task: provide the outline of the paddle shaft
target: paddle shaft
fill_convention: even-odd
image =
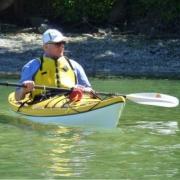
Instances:
[[[61,92],[70,92],[73,90],[69,89],[65,89],[56,87],[52,87],[39,85],[35,85],[34,88],[37,89],[49,90],[53,90]],[[4,82],[0,82],[0,85],[6,86],[19,87],[25,88],[25,85],[17,83],[12,83]]]
[[[50,90],[54,90],[60,92],[71,92],[72,90],[73,89],[69,89],[54,87],[39,85],[35,85],[34,88],[37,89]],[[0,85],[6,86],[19,87],[24,87],[25,89],[25,85],[17,83],[1,82],[0,81]],[[97,94],[107,96],[122,96],[126,98],[126,95],[116,93],[102,92],[94,92]]]
[[[122,97],[126,98],[126,95],[117,93],[103,92],[96,92],[96,94],[107,96],[124,96]]]

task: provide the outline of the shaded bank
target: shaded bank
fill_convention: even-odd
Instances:
[[[128,76],[135,77],[139,76],[163,78],[180,78],[180,39],[172,38],[174,39],[152,39],[141,36],[106,34],[82,34],[80,35],[66,34],[66,36],[70,36],[69,41],[66,46],[66,55],[82,64],[86,71],[91,76]],[[6,74],[14,72],[19,74],[23,65],[34,57],[39,57],[42,53],[41,35],[33,33],[18,33],[16,34],[0,34],[0,60],[1,64],[0,68],[1,74]]]

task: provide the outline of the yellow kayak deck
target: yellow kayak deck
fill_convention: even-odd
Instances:
[[[76,102],[70,102],[68,97],[67,97],[63,95],[57,95],[48,99],[39,102],[33,103],[28,103],[28,98],[23,99],[25,100],[20,101],[16,101],[15,98],[15,93],[13,92],[9,95],[8,100],[10,105],[13,111],[15,111],[26,115],[35,116],[60,116],[76,114],[84,112],[86,112],[112,105],[113,104],[120,103],[124,104],[125,103],[125,99],[123,96],[119,96],[109,97],[103,100],[96,98],[89,98],[91,97],[85,95],[80,101]]]

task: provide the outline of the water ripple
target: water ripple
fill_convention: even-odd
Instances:
[[[165,122],[161,121],[152,122],[146,121],[138,121],[135,126],[136,128],[147,129],[151,130],[153,132],[151,133],[156,133],[164,135],[172,135],[177,133],[178,132],[179,132],[178,122],[174,121],[169,121]]]

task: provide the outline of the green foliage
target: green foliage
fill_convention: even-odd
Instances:
[[[60,17],[62,18],[64,22],[80,22],[84,19],[92,21],[99,23],[106,20],[108,17],[108,13],[112,8],[112,7],[114,0],[100,0],[102,1],[96,0],[54,0],[52,1],[54,12],[55,12],[54,16],[56,17]]]
[[[176,18],[179,17],[180,7],[180,1],[176,0],[136,0],[132,2],[132,12],[133,16],[138,19],[143,18],[147,18],[150,20],[157,20],[165,22],[170,22]]]
[[[162,24],[171,24],[175,22],[179,23],[180,17],[180,0],[32,0],[30,1],[24,1],[24,10],[27,16],[39,16],[44,17],[50,19],[55,19],[62,23],[69,23],[73,24],[80,23],[87,21],[94,24],[102,24],[107,22],[110,14],[114,9],[113,4],[114,6],[115,2],[121,3],[120,7],[126,10],[116,15],[118,15],[126,18],[125,21],[129,23],[136,22],[144,22],[144,21],[150,25],[156,25],[157,23]],[[124,13],[124,15],[121,14]]]
[[[104,21],[108,18],[109,13],[115,0],[100,0],[102,1],[96,0],[37,0],[32,0],[30,1],[26,1],[24,2],[25,12],[30,15],[37,16],[41,16],[46,17],[51,19],[56,18],[57,18],[66,23],[71,23],[82,22],[84,18],[85,19],[93,22],[100,23]]]

